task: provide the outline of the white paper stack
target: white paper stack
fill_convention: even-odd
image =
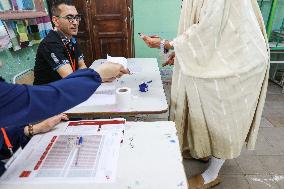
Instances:
[[[121,64],[126,70],[127,68],[127,59],[124,57],[112,57],[108,55],[107,56],[107,61],[109,62]]]

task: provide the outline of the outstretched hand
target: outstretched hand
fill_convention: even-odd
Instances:
[[[95,69],[101,77],[103,82],[111,82],[117,78],[118,78],[125,74],[129,74],[129,70],[124,68],[121,64],[114,63],[110,62],[107,62],[102,64]]]
[[[159,48],[161,43],[161,38],[157,35],[153,35],[149,36],[144,34],[140,34],[140,38],[143,39],[147,46],[151,48]]]

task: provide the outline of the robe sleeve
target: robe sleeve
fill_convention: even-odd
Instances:
[[[102,81],[98,73],[90,69],[83,69],[75,72],[63,79],[46,85],[38,86],[18,85],[10,84],[0,81],[0,127],[16,127],[40,121],[65,111],[75,106],[84,101],[95,92],[95,91],[100,85]]]
[[[214,1],[207,1],[206,5],[201,6],[197,5],[202,10],[192,11],[191,4],[184,6],[182,12],[180,20],[180,30],[178,35],[173,41],[174,47],[178,61],[181,67],[181,69],[185,75],[196,76],[200,77],[204,71],[204,67],[211,66],[207,64],[211,58],[215,53],[216,49],[218,48],[218,44],[222,37],[222,32],[227,22],[229,11],[230,4],[230,0],[218,0]],[[185,25],[189,25],[189,27],[182,27]]]

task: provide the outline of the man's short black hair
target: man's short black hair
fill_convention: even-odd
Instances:
[[[60,9],[58,7],[63,4],[67,5],[74,6],[73,1],[71,0],[51,0],[50,4],[51,6],[51,15],[54,16],[59,16],[60,14]]]

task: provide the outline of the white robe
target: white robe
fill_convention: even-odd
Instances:
[[[174,40],[174,46],[176,54],[172,85],[170,119],[175,121],[182,150],[189,149],[192,156],[199,158],[211,155],[220,158],[229,159],[238,157],[246,141],[248,149],[254,149],[258,132],[268,84],[269,60],[269,49],[262,17],[256,0],[184,0],[180,19],[178,35]]]

